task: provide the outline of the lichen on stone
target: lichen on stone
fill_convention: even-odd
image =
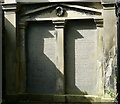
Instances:
[[[109,55],[107,59],[106,58],[105,67],[105,85],[104,83],[105,91],[105,96],[114,97],[118,96],[117,95],[117,89],[116,91],[117,87],[116,89],[117,79],[117,72],[116,74],[117,70],[117,56],[116,51],[114,54],[110,52],[109,51]]]

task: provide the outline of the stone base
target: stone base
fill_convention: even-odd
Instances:
[[[87,104],[96,104],[94,103],[103,104],[101,103],[106,104],[114,104],[115,102],[115,98],[106,98],[101,96],[87,95],[45,95],[29,94],[20,94],[16,95],[7,95],[5,101],[6,103],[4,104],[12,104],[10,103],[19,104],[42,104],[40,103],[45,104],[43,103],[48,104],[55,104],[53,103],[58,104],[56,103],[61,104],[84,104],[82,103]]]

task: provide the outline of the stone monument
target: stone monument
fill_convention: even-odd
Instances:
[[[7,0],[3,3],[2,8],[4,12],[4,27],[5,32],[4,47],[5,82],[6,102],[19,102],[23,103],[28,101],[28,103],[43,102],[49,103],[50,102],[59,103],[88,102],[91,104],[95,102],[115,102],[117,97],[117,36],[116,27],[115,6],[115,0],[101,0],[103,1],[97,0],[57,0],[34,0],[34,2],[31,0]]]

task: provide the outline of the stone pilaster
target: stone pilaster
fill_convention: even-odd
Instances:
[[[53,20],[53,24],[55,25],[56,35],[56,41],[57,53],[56,51],[57,55],[56,57],[57,61],[57,68],[61,75],[62,73],[62,76],[58,77],[57,85],[57,89],[59,93],[63,94],[65,89],[64,88],[64,27],[65,21],[63,20]]]
[[[96,25],[97,33],[97,54],[98,52],[97,57],[97,69],[98,69],[97,73],[98,77],[97,76],[98,80],[98,94],[101,96],[105,95],[104,94],[104,78],[103,71],[104,73],[103,66],[104,66],[103,59],[104,59],[103,54],[104,56],[103,51],[103,45],[104,47],[103,40],[103,19],[95,19],[94,21]]]
[[[6,3],[2,4],[2,8],[4,13],[4,25],[5,29],[3,30],[5,30],[4,39],[4,58],[5,56],[4,60],[6,64],[5,65],[5,72],[6,82],[5,80],[6,84],[5,82],[6,89],[5,90],[7,94],[12,94],[16,93],[16,75],[15,77],[16,73],[16,5],[15,1],[14,3],[5,1],[5,2]]]

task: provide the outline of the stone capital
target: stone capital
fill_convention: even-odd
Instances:
[[[55,25],[55,28],[64,28],[65,22],[65,20],[53,20],[53,24]]]
[[[103,19],[94,19],[94,21],[96,25],[96,27],[103,27]]]
[[[16,3],[4,3],[3,5],[2,3],[2,7],[3,11],[10,12],[15,12],[17,8],[16,7]]]

